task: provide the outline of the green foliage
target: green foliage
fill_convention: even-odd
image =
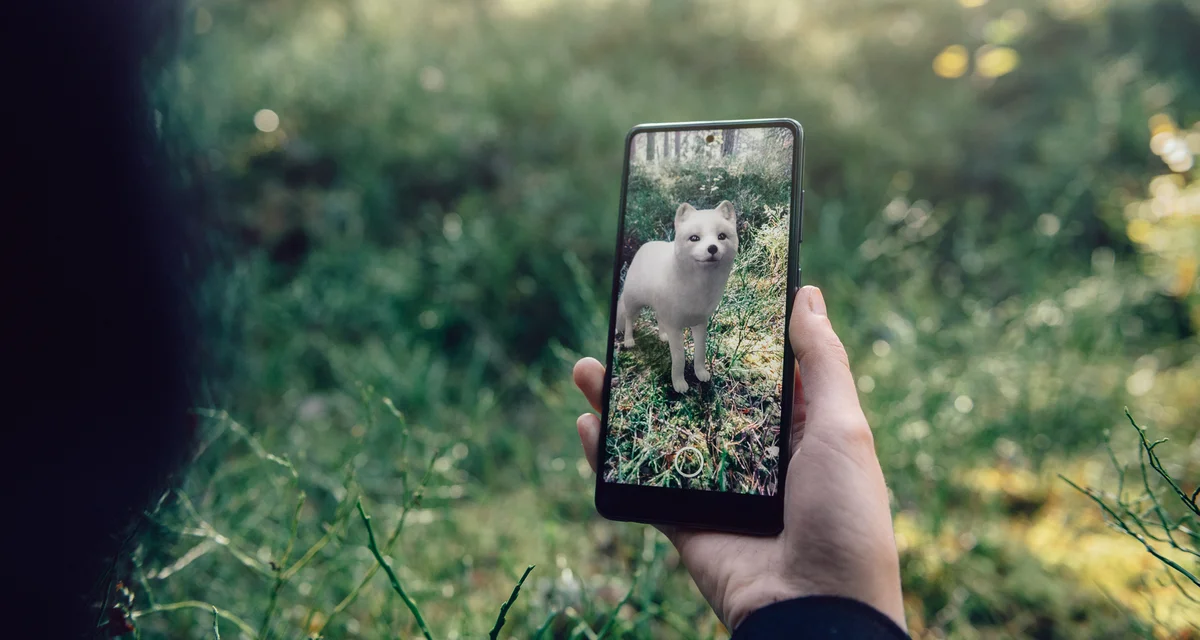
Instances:
[[[1196,501],[1200,493],[1200,486],[1188,493],[1181,486],[1182,481],[1172,476],[1154,449],[1169,439],[1149,440],[1145,429],[1137,424],[1127,410],[1126,414],[1139,437],[1138,457],[1141,486],[1135,489],[1132,497],[1125,495],[1125,469],[1110,450],[1112,461],[1118,472],[1118,484],[1116,492],[1112,494],[1089,488],[1084,488],[1064,477],[1065,481],[1095,502],[1115,529],[1139,542],[1147,552],[1168,568],[1167,576],[1190,600],[1195,601],[1191,593],[1200,588],[1200,580],[1189,567],[1200,561],[1200,504]],[[1165,554],[1173,551],[1181,562]]]
[[[1129,225],[1127,204],[1143,202],[1153,178],[1170,170],[1150,149],[1149,117],[1168,112],[1181,127],[1200,119],[1195,3],[1173,0],[941,2],[786,3],[667,0],[582,2],[313,0],[287,3],[205,0],[192,9],[181,57],[151,87],[180,178],[207,212],[217,262],[199,300],[215,337],[208,344],[223,376],[209,381],[211,404],[228,411],[202,420],[205,446],[180,488],[155,511],[134,557],[135,619],[142,637],[212,637],[214,604],[225,636],[385,636],[419,634],[412,615],[381,577],[353,508],[362,495],[383,538],[381,552],[437,637],[484,636],[524,566],[538,565],[509,611],[503,633],[549,637],[715,637],[722,633],[675,557],[651,531],[597,519],[571,422],[587,407],[567,381],[574,357],[604,353],[624,133],[636,122],[791,116],[806,130],[804,279],[825,291],[831,320],[847,345],[898,515],[917,513],[922,545],[903,552],[910,627],[920,637],[1129,637],[1131,599],[1108,601],[1089,581],[1018,542],[990,541],[945,570],[930,566],[947,531],[979,538],[1049,513],[1043,500],[997,506],[958,480],[963,472],[1104,461],[1103,434],[1127,403],[1175,440],[1194,440],[1200,399],[1194,280],[1176,277],[1190,247],[1169,242],[1171,273],[1138,259],[1158,245]],[[774,187],[748,174],[708,173],[632,205],[654,211],[719,178],[727,193],[766,194]],[[959,77],[938,77],[932,60],[955,43],[967,51]],[[986,54],[1005,48],[1020,55],[1007,74],[984,74]],[[1181,447],[1164,464],[1195,465],[1195,450]]]

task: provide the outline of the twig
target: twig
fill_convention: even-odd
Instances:
[[[346,464],[346,476],[343,483],[344,493],[336,508],[333,521],[328,527],[324,536],[314,544],[304,556],[285,572],[285,576],[289,577],[299,571],[304,566],[323,548],[331,541],[342,533],[347,526],[354,510],[351,506],[351,498],[357,499],[357,493],[354,489],[354,482],[356,470],[353,464]],[[311,608],[303,624],[303,629],[311,629],[314,617],[320,612],[315,608]],[[318,586],[313,590],[317,593],[323,592],[324,573],[318,577]],[[328,623],[327,619],[320,625],[323,629]]]
[[[246,442],[257,457],[274,463],[288,470],[293,480],[298,479],[299,475],[292,463],[287,459],[268,452],[258,439],[243,426],[239,423],[226,411],[201,410],[197,413],[221,420],[228,424],[229,428]]]
[[[386,561],[378,548],[370,522],[371,518],[366,514],[360,497],[356,504],[357,508],[368,534],[368,546],[377,561],[386,573],[390,581],[392,587],[398,594],[413,615],[426,640],[432,640],[432,636],[417,606],[404,590],[391,567]]]
[[[131,557],[132,562],[137,572],[137,578],[147,602],[151,607],[155,605],[155,598],[149,584],[149,580],[144,570],[139,554],[135,552]]]
[[[160,605],[132,613],[131,617],[135,620],[147,615],[191,608],[210,611],[233,624],[249,637],[255,640],[259,637],[250,625],[236,615],[224,610],[219,610],[214,605],[202,601],[190,600]]]
[[[212,607],[213,617],[213,631],[215,640],[220,640],[219,619],[220,619],[218,609],[214,606]]]
[[[299,571],[338,534],[338,530],[352,511],[348,509],[339,515],[336,513],[341,511],[344,505],[348,505],[348,499],[353,493],[347,488],[346,497],[335,512],[335,518],[333,523],[322,537],[308,549],[304,555],[281,574],[285,581],[291,578]]]
[[[534,565],[529,565],[515,586],[508,599],[502,605],[498,616],[494,626],[489,635],[491,640],[496,640],[502,627],[505,623],[505,618],[508,611],[517,598],[522,585],[528,576],[534,568]]]
[[[299,518],[306,499],[306,495],[302,490],[298,498],[291,522],[289,537],[283,554],[279,562],[272,562],[272,567],[275,572],[275,577],[272,590],[259,632],[259,636],[265,639],[270,637],[271,629],[271,623],[277,604],[279,593],[287,580],[283,575],[286,564],[294,547],[297,535]]]
[[[202,518],[186,494],[181,491],[176,491],[181,504],[191,517],[197,521],[199,528],[195,530],[185,530],[184,533],[208,539],[226,549],[245,566],[265,576],[271,577],[271,571],[257,560],[234,544],[230,538],[221,534],[209,523]]]
[[[1143,447],[1152,467],[1167,483],[1180,499],[1196,516],[1200,516],[1200,507],[1193,498],[1186,494],[1166,471],[1157,455],[1153,451],[1154,447],[1167,441],[1166,437],[1150,444],[1145,435],[1145,430],[1136,423],[1127,407],[1124,412],[1138,433]],[[1196,493],[1200,493],[1199,486]]]
[[[1163,555],[1147,542],[1143,536],[1131,530],[1125,522],[1100,498],[1090,490],[1081,487],[1060,474],[1059,477],[1076,489],[1094,501],[1104,511],[1111,517],[1113,521],[1122,531],[1142,544],[1147,551],[1162,562],[1177,571],[1200,588],[1200,579],[1169,558]]]
[[[1165,468],[1155,449],[1169,440],[1163,438],[1152,441],[1148,438],[1146,430],[1136,423],[1127,407],[1124,413],[1138,435],[1138,469],[1140,473],[1142,495],[1127,501],[1124,495],[1124,468],[1117,459],[1109,442],[1107,446],[1109,457],[1118,473],[1118,489],[1113,505],[1107,502],[1103,493],[1090,488],[1084,488],[1060,475],[1071,486],[1085,495],[1099,506],[1110,525],[1139,542],[1147,552],[1169,568],[1167,576],[1184,597],[1195,603],[1196,598],[1187,592],[1187,583],[1181,584],[1176,575],[1183,576],[1195,586],[1200,588],[1200,578],[1179,563],[1167,557],[1150,543],[1155,542],[1195,558],[1200,558],[1200,553],[1195,544],[1200,538],[1194,533],[1196,518],[1200,513],[1194,494],[1189,496]],[[1167,484],[1187,510],[1179,519],[1173,518],[1163,504],[1151,483],[1151,470]],[[1190,540],[1192,544],[1181,543],[1174,535],[1174,531],[1182,531]],[[1162,537],[1153,534],[1160,528]]]
[[[395,529],[384,545],[384,552],[390,554],[403,529],[409,513],[420,503],[422,492],[430,477],[437,460],[445,454],[445,446],[435,452],[420,483],[404,507],[399,521]],[[337,604],[321,627],[328,626],[330,618],[346,609],[357,597],[378,571],[381,565],[377,564],[370,568],[354,589]]]

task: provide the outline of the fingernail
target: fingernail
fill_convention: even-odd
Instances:
[[[826,305],[821,292],[819,288],[812,286],[810,290],[808,298],[809,307],[812,312],[823,317],[827,315]]]

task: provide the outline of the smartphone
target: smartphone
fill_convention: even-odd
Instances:
[[[803,129],[791,118],[636,125],[626,141],[612,290],[596,498],[597,511],[609,519],[769,535],[781,532],[794,373],[793,358],[786,336],[791,301],[799,285],[802,208]]]

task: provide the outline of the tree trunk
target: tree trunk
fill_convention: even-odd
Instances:
[[[655,160],[655,132],[647,132],[646,159],[650,163]]]
[[[681,154],[681,131],[676,131],[674,135],[674,151],[676,159],[679,159]]]
[[[721,155],[725,157],[734,155],[738,129],[729,129],[724,132]]]

